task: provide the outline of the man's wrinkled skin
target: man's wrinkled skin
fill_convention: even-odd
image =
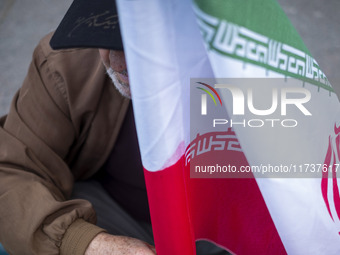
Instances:
[[[129,81],[127,69],[124,52],[122,51],[99,49],[99,52],[104,65],[106,68],[108,74],[112,80],[113,83],[119,92],[124,96],[128,98],[131,98],[131,94],[129,85]]]
[[[155,248],[147,243],[137,239],[124,236],[116,236],[105,233],[99,233],[92,241],[89,245],[84,255],[95,255],[93,254],[100,255],[156,255],[156,251]]]

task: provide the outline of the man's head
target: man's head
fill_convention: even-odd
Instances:
[[[128,98],[131,98],[131,94],[129,84],[128,74],[127,69],[124,52],[122,51],[102,49],[99,49],[100,55],[104,65],[106,68],[107,72],[118,91],[124,96]]]
[[[71,6],[51,39],[50,44],[53,49],[57,49],[76,48],[80,47],[85,48],[98,48],[102,59],[108,74],[111,78],[116,88],[120,91],[123,96],[131,98],[126,64],[119,24],[115,1],[109,0],[74,0]]]

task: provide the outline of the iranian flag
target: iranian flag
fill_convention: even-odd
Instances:
[[[337,177],[340,155],[340,127],[339,102],[326,77],[308,51],[276,1],[267,0],[227,0],[147,0],[141,1],[117,0],[125,53],[127,60],[138,136],[146,181],[157,254],[164,255],[192,255],[196,253],[195,240],[208,240],[234,254],[340,254],[340,198]]]

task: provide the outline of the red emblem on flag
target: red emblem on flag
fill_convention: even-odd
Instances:
[[[337,170],[340,170],[340,164],[339,166],[340,160],[340,125],[338,128],[335,124],[334,129],[334,134],[329,136],[329,142],[325,160],[324,165],[321,184],[322,195],[328,211],[333,221],[338,220],[336,221],[340,221],[340,197],[337,179]],[[329,186],[332,186],[332,191],[329,191]],[[335,207],[335,212],[330,208]]]

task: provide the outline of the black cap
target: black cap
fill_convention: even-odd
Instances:
[[[115,0],[74,0],[72,4],[55,32],[50,42],[51,47],[55,49],[76,48],[80,47],[91,48],[102,48],[118,50],[123,50],[123,45],[120,31],[118,18]]]

